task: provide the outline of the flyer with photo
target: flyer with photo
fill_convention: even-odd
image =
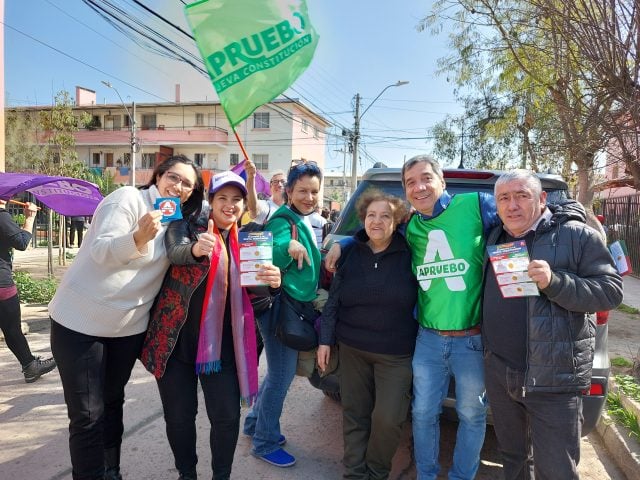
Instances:
[[[273,239],[272,232],[268,231],[252,231],[250,232],[238,232],[240,260],[241,286],[248,286],[266,285],[266,283],[260,282],[256,279],[256,274],[262,264],[272,264],[273,256]]]
[[[530,260],[525,240],[519,241],[496,245],[487,246],[488,255],[492,266],[501,292],[504,298],[508,298],[530,296],[538,296],[539,292],[536,283],[531,281],[527,271]]]

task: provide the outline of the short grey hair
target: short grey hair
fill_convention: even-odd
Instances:
[[[277,175],[283,175],[285,178],[286,180],[286,174],[283,170],[279,169],[270,171],[269,178],[271,180]]]
[[[403,188],[405,187],[405,172],[415,165],[419,163],[426,163],[430,165],[434,173],[444,182],[444,178],[442,169],[438,161],[430,155],[422,154],[423,155],[418,155],[411,158],[407,161],[404,164],[401,171],[401,180]]]
[[[498,187],[501,185],[515,181],[523,181],[533,192],[536,198],[540,196],[543,190],[540,180],[532,171],[524,169],[516,169],[503,173],[497,180],[494,187],[494,196]]]

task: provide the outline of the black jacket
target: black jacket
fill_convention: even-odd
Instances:
[[[621,303],[623,296],[623,282],[617,272],[611,255],[597,232],[585,224],[585,212],[580,204],[571,200],[559,205],[548,206],[553,215],[549,221],[542,221],[536,229],[532,248],[529,253],[531,258],[548,262],[552,271],[551,283],[536,297],[527,297],[527,310],[527,366],[525,380],[525,391],[560,392],[573,392],[589,388],[595,345],[595,312],[613,309]],[[495,244],[504,227],[498,226],[491,231],[487,240],[488,245]]]
[[[12,274],[12,249],[16,249],[22,251],[26,250],[32,237],[31,233],[24,230],[15,223],[10,213],[5,209],[0,209],[0,287],[9,287],[14,285]]]
[[[389,247],[382,252],[374,254],[366,242],[368,238],[365,231],[361,230],[355,237],[356,242],[343,257],[331,285],[329,297],[323,309],[319,343],[325,345],[333,345],[336,339],[354,348],[375,353],[397,355],[411,354],[415,347],[415,341],[418,325],[414,317],[414,310],[417,297],[418,285],[411,268],[411,254],[403,236],[395,232]]]

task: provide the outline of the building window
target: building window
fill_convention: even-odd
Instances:
[[[308,131],[309,126],[309,122],[308,121],[303,119],[302,122],[302,126],[301,128],[302,132],[307,133]]]
[[[121,116],[119,115],[107,115],[109,116],[105,116],[105,130],[120,130],[121,128]]]
[[[202,113],[196,113],[195,116],[195,125],[198,126],[204,126],[204,114]]]
[[[155,130],[156,128],[156,114],[143,114],[142,117],[142,129]]]
[[[612,178],[615,179],[619,177],[619,166],[616,164],[615,163],[612,167]]]
[[[255,112],[253,118],[253,129],[268,129],[270,120],[269,116],[269,112]]]
[[[142,163],[141,167],[144,169],[150,169],[155,167],[155,163],[156,155],[155,153],[143,153],[142,156]]]
[[[314,132],[313,134],[314,138],[318,139],[319,137],[319,131],[317,127],[314,127]]]
[[[124,167],[125,166],[129,166],[131,162],[131,153],[124,153],[123,160]]]
[[[124,115],[124,125],[125,127],[130,128],[131,126],[131,117],[130,119],[129,115]]]
[[[269,169],[269,158],[268,154],[255,154],[252,156],[253,162],[258,170],[268,171]]]
[[[100,153],[93,153],[92,156],[92,164],[95,166],[100,166],[101,162],[100,163],[101,158],[99,157],[101,157]]]
[[[233,166],[238,164],[239,162],[239,154],[237,153],[231,153],[230,156],[230,165]]]
[[[199,167],[202,167],[205,159],[206,158],[206,154],[204,153],[195,153],[194,156],[194,160],[195,164]]]

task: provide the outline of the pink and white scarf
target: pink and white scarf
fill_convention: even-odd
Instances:
[[[228,293],[230,295],[231,323],[237,372],[242,404],[251,405],[257,396],[258,386],[257,356],[254,317],[250,300],[245,288],[240,286],[239,249],[237,225],[233,224],[228,236],[230,260],[221,234],[216,225],[213,232],[219,240],[215,244],[211,258],[211,264],[207,282],[201,320],[196,361],[196,374],[209,374],[221,371],[221,347],[225,307]]]

